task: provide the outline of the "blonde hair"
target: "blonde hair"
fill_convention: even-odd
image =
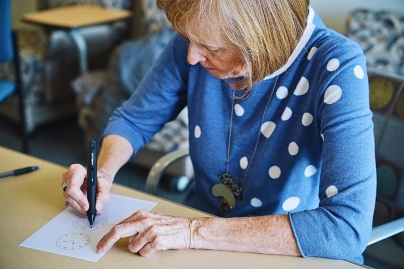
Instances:
[[[308,12],[309,0],[157,0],[157,6],[166,13],[168,19],[179,34],[185,36],[192,36],[195,28],[200,21],[218,21],[229,48],[236,48],[248,66],[248,72],[242,79],[230,83],[236,89],[245,89],[248,93],[254,84],[262,80],[268,75],[274,72],[284,65],[296,47],[305,29]],[[205,38],[210,38],[208,30]]]

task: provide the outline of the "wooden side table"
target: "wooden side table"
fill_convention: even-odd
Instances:
[[[84,39],[79,30],[82,27],[98,24],[107,23],[118,20],[127,18],[132,16],[132,12],[125,10],[114,9],[91,5],[80,5],[76,6],[62,7],[32,13],[24,14],[22,18],[22,21],[29,23],[37,24],[50,27],[58,28],[66,31],[69,35],[77,47],[80,61],[80,72],[83,73],[87,72],[88,68],[87,57],[87,47]]]

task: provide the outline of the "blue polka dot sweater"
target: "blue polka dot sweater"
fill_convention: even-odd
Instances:
[[[253,86],[251,95],[243,99],[232,99],[234,92],[227,82],[214,77],[199,64],[192,66],[186,60],[188,44],[177,35],[174,36],[130,99],[114,112],[104,134],[119,134],[129,140],[136,152],[143,147],[166,122],[173,120],[184,107],[188,105],[190,154],[194,168],[195,180],[183,204],[220,216],[219,202],[223,199],[212,194],[212,186],[222,183],[217,174],[229,172],[243,188],[242,200],[236,199],[235,207],[229,211],[229,217],[281,214],[289,214],[293,231],[302,255],[351,260],[362,263],[361,255],[370,236],[375,201],[376,175],[372,114],[369,105],[369,92],[365,58],[360,46],[326,27],[310,7],[306,30],[296,49],[283,67]]]

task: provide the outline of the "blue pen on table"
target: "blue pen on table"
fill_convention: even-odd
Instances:
[[[89,204],[89,207],[87,211],[87,216],[90,224],[90,228],[92,228],[96,215],[96,205],[97,183],[97,145],[95,139],[91,139],[89,143],[88,155],[87,178],[87,196]]]
[[[5,177],[19,175],[35,171],[39,169],[41,167],[37,166],[29,166],[31,167],[20,168],[22,169],[17,169],[13,171],[2,173],[0,173],[0,178],[4,178]]]

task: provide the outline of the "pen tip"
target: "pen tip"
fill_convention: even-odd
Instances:
[[[90,227],[91,229],[93,225],[90,225]]]

